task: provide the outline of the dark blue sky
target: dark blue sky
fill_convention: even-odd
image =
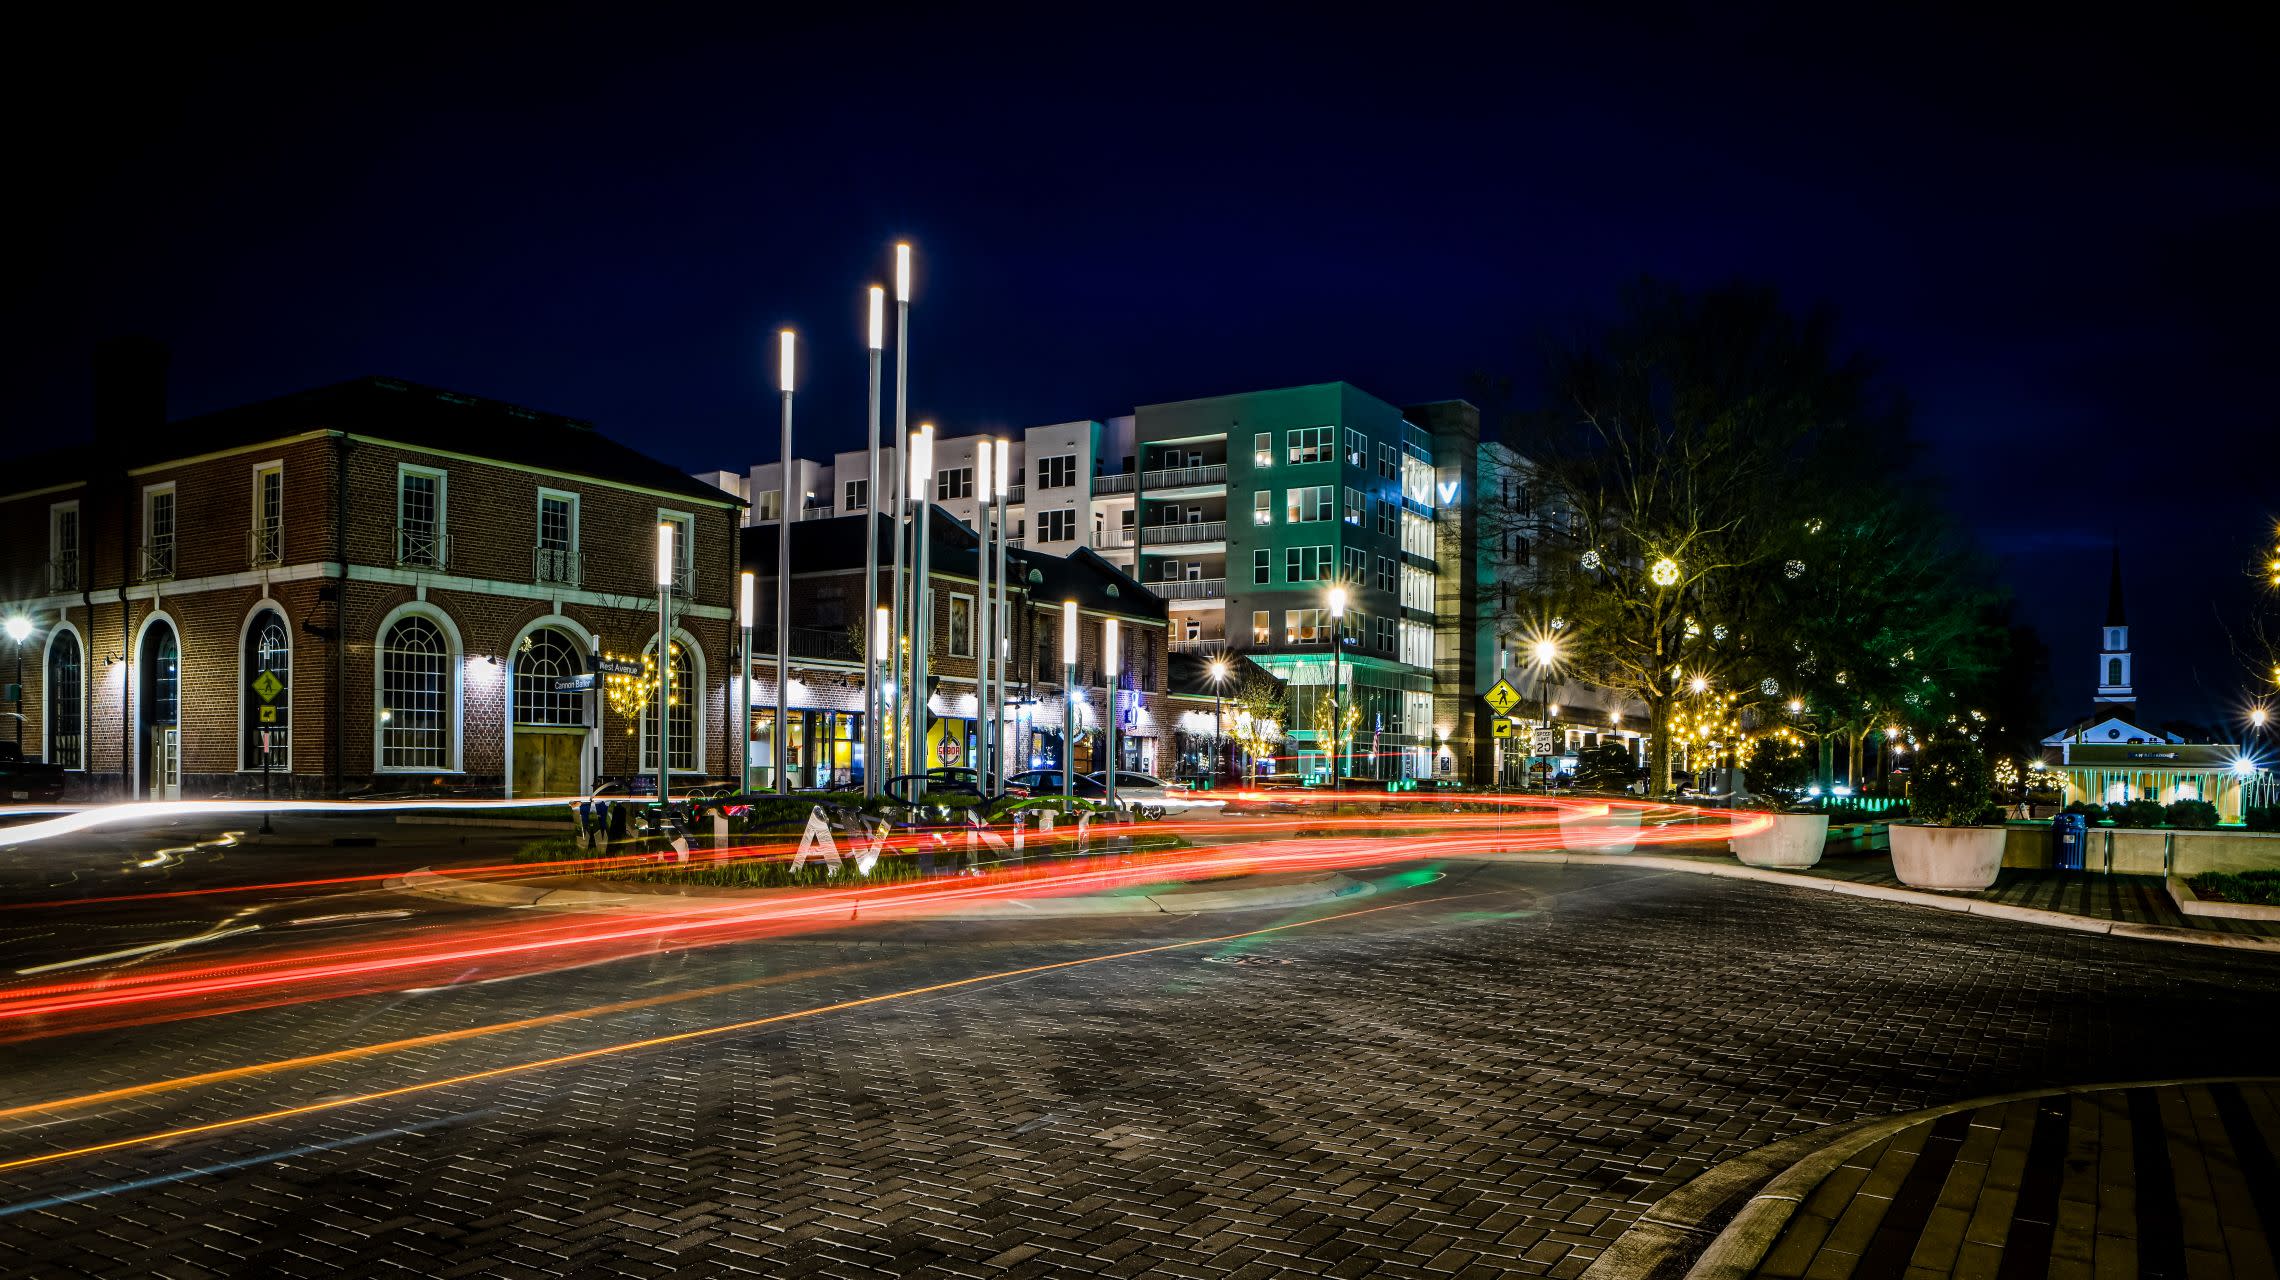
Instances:
[[[862,416],[861,286],[884,275],[886,243],[907,235],[923,255],[913,340],[913,409],[958,430],[1115,414],[1149,401],[1344,377],[1396,402],[1464,395],[1475,373],[1532,376],[1544,336],[1572,331],[1641,272],[1694,283],[1766,279],[1799,303],[1826,299],[1917,403],[1932,471],[2053,649],[2054,717],[2087,698],[2110,537],[2123,538],[2147,718],[2218,718],[2242,688],[2217,621],[2251,590],[2243,569],[2280,506],[2269,365],[2280,187],[2254,35],[2206,17],[2095,27],[1976,15],[1864,17],[1706,6],[1602,17],[1546,16],[1497,23],[1381,6],[1351,25],[1299,10],[1140,10],[1113,22],[1065,6],[980,22],[857,8],[867,19],[797,25],[585,10],[481,16],[377,7],[301,27],[69,26],[23,32],[28,72],[5,90],[16,126],[18,251],[4,309],[10,415],[19,446],[85,432],[89,348],[117,331],[151,332],[174,348],[173,410],[192,413],[369,372],[391,374],[576,415],[694,471],[773,455],[769,333],[789,321],[811,340],[799,413],[803,453],[856,445]]]

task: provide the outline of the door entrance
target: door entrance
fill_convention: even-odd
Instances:
[[[517,725],[514,758],[513,796],[519,797],[543,797],[574,796],[582,793],[581,762],[586,736],[585,730],[542,729]]]
[[[180,776],[180,667],[178,638],[171,623],[162,618],[153,620],[144,633],[137,661],[137,704],[140,710],[142,760],[138,782],[144,794],[161,799],[179,798]]]
[[[179,727],[173,724],[153,727],[150,750],[151,766],[151,790],[153,800],[180,800],[180,758]]]

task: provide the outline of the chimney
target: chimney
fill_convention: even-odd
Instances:
[[[164,344],[150,337],[121,336],[99,344],[94,355],[94,436],[96,444],[122,466],[134,466],[162,436],[167,420],[166,388],[169,354]]]

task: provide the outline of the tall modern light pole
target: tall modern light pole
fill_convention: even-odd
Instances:
[[[15,740],[20,752],[23,743],[25,718],[22,712],[22,667],[23,648],[33,629],[33,624],[27,616],[16,614],[6,620],[5,629],[15,651],[14,689],[15,693]]]
[[[740,723],[735,738],[740,793],[748,794],[751,790],[749,742],[752,714],[753,627],[755,604],[755,573],[747,570],[740,572],[740,607],[741,643],[738,677],[739,696],[738,707]]]
[[[985,798],[992,794],[989,707],[989,690],[992,629],[991,561],[990,556],[991,533],[990,506],[993,494],[992,450],[986,438],[975,446],[978,544],[976,559],[977,597],[970,623],[974,630],[975,678],[974,684],[976,740],[976,759],[972,762],[977,774],[977,788]]]
[[[870,618],[878,609],[878,512],[880,505],[880,445],[884,289],[878,285],[869,287],[867,479],[864,504],[865,604],[863,617]],[[864,686],[864,790],[866,798],[877,797],[884,739],[881,720],[884,702],[878,676],[880,654],[875,650],[869,655]]]
[[[1223,740],[1223,685],[1229,673],[1229,663],[1223,658],[1215,658],[1209,663],[1208,672],[1214,688],[1214,735],[1212,748],[1210,777],[1215,787],[1221,776],[1221,756],[1224,751]]]
[[[924,797],[926,774],[931,766],[925,755],[928,728],[929,696],[927,691],[929,648],[931,641],[931,605],[928,590],[934,430],[931,423],[922,423],[913,436],[911,481],[916,505],[914,521],[911,623],[909,631],[912,641],[912,680],[907,695],[913,726],[912,744],[917,757],[913,773],[919,779],[912,784],[914,798]]]
[[[1331,587],[1328,598],[1332,624],[1330,635],[1333,646],[1333,673],[1331,714],[1329,719],[1331,742],[1331,760],[1334,792],[1342,790],[1343,773],[1342,750],[1345,706],[1342,677],[1342,653],[1344,645],[1342,621],[1347,601],[1347,592],[1343,584]]]
[[[995,646],[989,657],[996,670],[992,685],[995,701],[991,714],[992,740],[996,747],[996,786],[1002,791],[1004,777],[1009,771],[1005,769],[1005,711],[1007,700],[1007,678],[1010,665],[1007,659],[1011,627],[1007,565],[1008,499],[1010,495],[1010,445],[1005,438],[994,441],[996,489],[995,498],[997,527],[995,577],[998,599],[993,607]]]
[[[788,795],[792,787],[789,772],[788,693],[790,542],[795,519],[792,426],[796,336],[791,328],[780,331],[779,362],[782,412],[780,439],[781,495],[779,514],[776,597],[776,682],[775,721],[772,735],[775,792]]]
[[[1063,775],[1065,808],[1073,808],[1074,790],[1074,738],[1076,730],[1078,627],[1079,618],[1077,601],[1070,599],[1063,603],[1061,647],[1064,670],[1064,735],[1062,745],[1061,771]]]
[[[1103,653],[1107,764],[1104,775],[1106,780],[1106,799],[1112,816],[1116,811],[1117,774],[1120,763],[1118,733],[1120,714],[1117,704],[1118,669],[1118,620],[1112,617],[1104,620]]]
[[[670,603],[674,577],[675,547],[675,526],[670,522],[660,522],[657,528],[656,577],[658,596],[656,773],[661,825],[669,799],[670,718],[672,690],[672,674],[670,624]]]
[[[892,598],[895,652],[890,666],[895,690],[897,729],[893,751],[893,773],[916,772],[905,767],[914,749],[908,735],[910,684],[904,677],[905,664],[899,647],[910,632],[904,623],[907,593],[905,573],[905,544],[907,507],[912,491],[909,479],[911,475],[910,439],[907,427],[907,341],[911,278],[911,248],[906,242],[895,245],[896,344],[897,348],[894,426],[893,438],[901,451],[900,464],[894,468],[894,502],[891,510],[895,542]]]

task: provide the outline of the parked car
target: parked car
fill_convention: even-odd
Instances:
[[[923,777],[925,799],[950,804],[978,804],[984,800],[978,774],[972,769],[946,767],[931,770],[925,775],[906,774],[888,779],[882,786],[883,794],[897,802],[907,804],[917,798],[918,786]],[[1026,797],[1031,792],[1016,781],[1009,781],[1003,794],[1016,798]]]
[[[1152,811],[1193,807],[1220,807],[1224,804],[1220,798],[1196,792],[1186,784],[1164,780],[1144,773],[1120,770],[1116,775],[1116,799],[1121,804],[1133,804]],[[1101,771],[1083,778],[1100,788],[1099,794],[1106,794],[1106,773]]]
[[[65,772],[61,766],[22,756],[20,746],[15,743],[0,743],[0,801],[43,803],[61,802],[64,794]]]
[[[1025,788],[1028,794],[1047,797],[1058,796],[1064,793],[1063,773],[1058,769],[1036,769],[1015,774],[1010,781]],[[1092,777],[1080,775],[1075,780],[1074,793],[1078,798],[1099,799],[1105,795],[1105,784]]]
[[[926,772],[929,779],[977,790],[979,786],[980,776],[976,769],[958,766],[944,766],[930,769]],[[1029,794],[1029,788],[1010,778],[1003,786],[1004,793],[1015,798],[1023,798]],[[935,784],[930,780],[930,787]]]

